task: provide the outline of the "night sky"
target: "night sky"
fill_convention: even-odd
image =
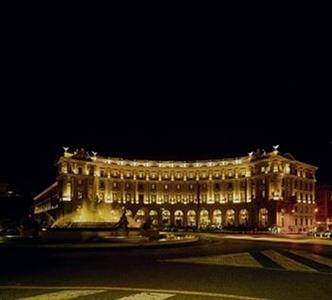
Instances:
[[[230,16],[223,14],[168,17],[138,18],[124,17],[101,19],[95,22],[89,19],[70,22],[54,17],[9,19],[6,24],[2,58],[3,71],[0,128],[0,178],[33,193],[39,192],[55,180],[54,162],[63,153],[62,146],[69,146],[73,150],[82,147],[106,156],[142,159],[171,159],[182,160],[209,159],[240,156],[258,148],[270,151],[273,145],[280,144],[280,152],[291,152],[297,159],[318,166],[318,183],[332,183],[332,120],[329,105],[331,99],[331,50],[328,30],[323,18],[306,16],[296,18],[292,15],[284,17],[266,15],[260,18],[251,18],[245,12]]]

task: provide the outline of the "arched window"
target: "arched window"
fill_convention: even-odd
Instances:
[[[169,210],[163,210],[162,213],[162,221],[163,225],[168,226],[171,224],[170,215],[171,215]]]
[[[230,226],[234,225],[235,221],[235,213],[233,209],[230,209],[226,211],[226,222],[227,226]]]
[[[218,227],[222,225],[222,214],[221,210],[218,209],[213,211],[212,222],[213,225],[218,226]]]
[[[139,209],[136,214],[135,219],[138,223],[143,223],[145,216],[145,211],[143,209]]]
[[[199,223],[200,227],[204,227],[203,228],[209,225],[210,224],[209,213],[206,209],[202,209],[200,212],[200,216]]]
[[[196,212],[193,210],[189,210],[187,213],[187,226],[191,226],[192,227],[196,226]]]
[[[183,224],[183,212],[181,210],[177,210],[176,212],[175,210],[174,216],[174,220],[175,226],[182,226]]]
[[[259,211],[259,225],[263,227],[266,227],[268,224],[268,210],[265,208],[261,208]]]
[[[158,225],[158,212],[155,210],[151,210],[149,213],[149,218],[150,216],[153,225]]]
[[[244,226],[248,225],[248,210],[246,209],[241,209],[239,213],[239,223],[240,225],[244,225]]]

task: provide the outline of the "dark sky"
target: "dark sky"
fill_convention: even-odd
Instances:
[[[256,18],[243,12],[233,15],[221,14],[147,18],[111,17],[95,21],[86,16],[78,21],[71,19],[64,21],[57,16],[38,18],[16,16],[5,22],[2,61],[4,78],[2,82],[0,172],[0,177],[35,193],[55,180],[54,162],[62,152],[62,146],[83,147],[107,156],[152,159],[204,159],[243,155],[256,148],[272,149],[272,145],[279,144],[281,152],[291,152],[296,158],[319,167],[318,178],[320,183],[332,183],[331,169],[332,165],[332,125],[329,103],[331,99],[331,51],[328,28],[324,18],[307,14],[302,17],[273,15]]]

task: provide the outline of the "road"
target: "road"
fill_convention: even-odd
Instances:
[[[121,249],[60,249],[12,248],[0,247],[0,299],[112,299],[260,299],[330,299],[332,295],[332,247],[327,245],[262,241],[251,240],[231,239],[209,234],[201,236],[201,240],[195,244],[172,246],[161,248]]]

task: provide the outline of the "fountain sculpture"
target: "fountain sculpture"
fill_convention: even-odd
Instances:
[[[101,202],[92,202],[85,201],[82,206],[78,208],[75,212],[63,216],[58,219],[48,228],[40,233],[42,240],[50,242],[84,242],[89,241],[116,242],[135,242],[144,241],[152,239],[158,239],[160,233],[151,224],[148,219],[138,222],[132,217],[127,215],[125,208],[116,207],[112,209]]]

